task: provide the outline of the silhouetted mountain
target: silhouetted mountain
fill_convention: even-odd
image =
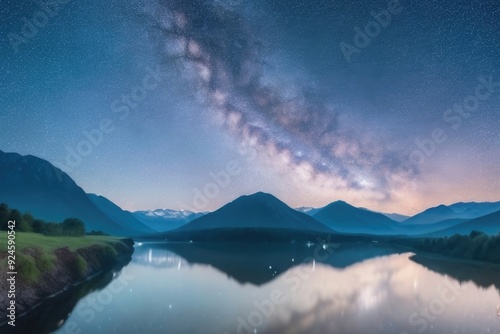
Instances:
[[[412,235],[420,235],[434,233],[450,228],[461,223],[468,221],[468,219],[454,218],[456,219],[449,219],[435,223],[431,224],[418,224],[412,225],[414,224],[406,225],[402,226],[402,230],[406,232],[405,234]]]
[[[107,217],[121,225],[125,229],[130,229],[136,231],[137,234],[148,234],[156,232],[155,230],[147,226],[132,215],[132,213],[123,210],[118,206],[105,197],[94,194],[87,194],[90,199]]]
[[[321,232],[328,233],[333,231],[306,214],[297,211],[291,208],[272,195],[260,192],[255,194],[247,196],[242,196],[219,209],[202,217],[198,218],[174,231],[176,232],[215,229],[224,229],[247,228],[300,230]]]
[[[440,205],[436,207],[430,208],[416,215],[411,217],[403,222],[405,225],[414,224],[414,225],[419,224],[431,224],[448,219],[455,218],[455,213],[448,206]]]
[[[493,203],[485,202],[481,203],[471,202],[467,203],[459,202],[461,203],[456,203],[449,206],[444,205],[440,205],[436,207],[430,208],[402,222],[406,225],[411,224],[431,224],[451,219],[474,219],[500,210],[500,202],[491,202]]]
[[[38,218],[50,221],[60,222],[69,217],[79,218],[84,222],[87,230],[98,230],[115,235],[133,235],[136,231],[122,226],[108,217],[96,207],[86,194],[68,175],[45,160],[30,155],[22,156],[16,153],[7,153],[0,151],[0,201],[21,211],[28,211]]]
[[[441,237],[446,236],[450,236],[456,234],[468,235],[473,231],[477,231],[482,232],[486,234],[493,235],[500,233],[500,211],[498,211],[475,219],[462,222],[451,227],[431,234],[431,236],[437,236]]]
[[[179,211],[175,210],[165,209],[156,209],[158,210],[139,211],[133,212],[134,217],[146,225],[152,228],[158,232],[163,232],[176,229],[188,223],[193,220],[202,216],[207,213],[195,213],[190,211],[184,210]]]
[[[370,211],[366,209],[358,208],[354,207],[343,201],[336,201],[319,210],[313,217],[330,228],[342,233],[369,234],[383,235],[384,234],[397,234],[403,232],[400,230],[401,225],[382,214]]]

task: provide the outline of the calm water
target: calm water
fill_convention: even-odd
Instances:
[[[264,245],[226,246],[187,244],[138,244],[132,260],[105,288],[91,292],[82,298],[56,333],[218,333],[384,333],[500,333],[500,302],[498,270],[421,258],[413,258],[411,254],[375,245],[332,245],[323,247],[319,245]]]

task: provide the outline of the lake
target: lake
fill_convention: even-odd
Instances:
[[[80,299],[69,316],[55,333],[59,334],[68,333],[218,333],[375,333],[385,334],[432,333],[500,333],[500,282],[498,268],[419,256],[395,248],[374,244],[249,244],[235,245],[137,243],[131,262],[118,273],[114,273],[105,287],[101,286]]]

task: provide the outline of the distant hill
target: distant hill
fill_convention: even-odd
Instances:
[[[500,211],[500,202],[459,202],[449,206],[453,211],[461,216],[461,218],[476,218],[487,215],[496,211]]]
[[[444,205],[440,205],[436,207],[430,208],[402,222],[406,225],[412,224],[416,225],[421,224],[431,224],[451,219],[474,219],[500,210],[500,202],[481,202],[483,203],[469,202],[467,203],[462,202],[456,203],[449,206]]]
[[[156,210],[142,211],[136,211],[132,213],[134,217],[143,223],[147,226],[153,229],[158,232],[163,232],[176,229],[188,223],[193,220],[202,216],[207,213],[196,213],[189,211],[185,210],[177,211],[179,210],[161,209]]]
[[[374,212],[361,208],[357,208],[343,201],[336,201],[319,210],[313,217],[330,228],[342,233],[369,234],[381,235],[386,234],[392,235],[401,233],[400,224],[382,214]]]
[[[0,150],[0,201],[23,212],[28,211],[38,218],[49,221],[60,222],[69,217],[79,218],[84,222],[87,231],[98,230],[115,235],[134,235],[139,232],[128,226],[124,226],[110,218],[97,207],[89,198],[82,188],[77,185],[68,175],[45,160],[29,155],[23,156],[16,153],[6,153]]]
[[[447,236],[451,236],[457,234],[467,235],[474,231],[478,231],[487,234],[491,235],[495,235],[500,233],[500,211],[499,211],[477,218],[460,223],[454,226],[431,234],[431,236],[442,237]]]
[[[382,214],[391,219],[397,222],[402,222],[410,218],[410,216],[408,216],[396,213],[382,213]]]
[[[406,225],[432,224],[441,221],[454,218],[457,218],[455,213],[452,209],[445,205],[439,205],[439,206],[428,209],[416,215],[411,217],[403,222]]]
[[[291,208],[275,197],[269,194],[260,192],[255,194],[247,196],[242,196],[219,209],[213,212],[192,221],[176,230],[174,232],[219,229],[250,228],[269,229],[280,229],[297,230],[314,231],[327,233],[332,231],[325,226],[306,214],[297,211]]]
[[[156,232],[153,228],[149,227],[134,217],[132,213],[123,210],[118,206],[105,197],[94,194],[87,194],[89,198],[107,217],[121,225],[125,229],[131,229],[135,230],[139,234],[150,234]]]

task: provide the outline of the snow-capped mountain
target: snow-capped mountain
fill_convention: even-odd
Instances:
[[[134,217],[146,225],[158,232],[163,232],[175,229],[180,227],[188,223],[193,220],[202,216],[207,213],[197,213],[187,210],[156,209],[155,210],[137,211],[132,213]]]
[[[312,216],[320,210],[319,208],[307,207],[300,207],[295,209],[296,210],[300,212],[304,213],[310,216]]]

